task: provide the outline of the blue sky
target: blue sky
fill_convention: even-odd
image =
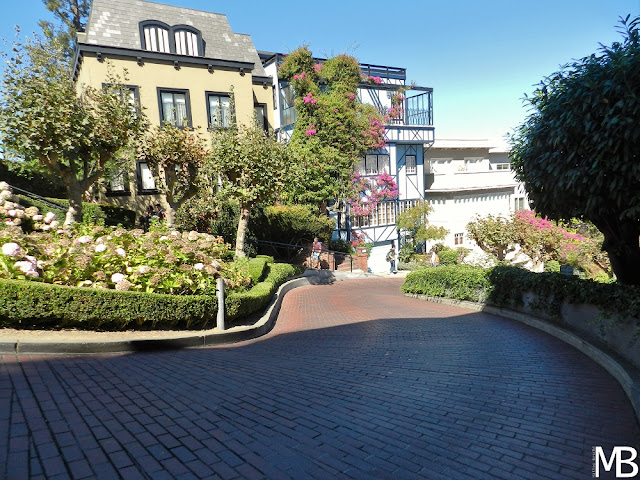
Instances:
[[[620,39],[617,29],[619,16],[640,15],[640,0],[539,0],[535,2],[514,0],[425,0],[400,2],[371,0],[366,2],[327,0],[320,2],[289,2],[189,0],[167,0],[163,3],[226,14],[233,31],[252,35],[256,49],[285,52],[307,43],[317,56],[329,56],[345,52],[352,54],[362,62],[407,68],[407,77],[418,85],[434,87],[434,121],[437,138],[487,138],[497,143],[525,119],[526,111],[522,101],[525,94],[531,93],[539,81],[566,63],[598,51],[599,43],[608,44]],[[51,17],[39,0],[6,0],[0,22],[0,38],[13,38],[16,23],[26,33],[36,30],[38,19]]]

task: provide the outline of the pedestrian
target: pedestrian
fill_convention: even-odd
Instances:
[[[392,244],[390,251],[387,253],[386,260],[391,263],[390,264],[390,273],[393,274],[397,273],[396,270],[396,255],[395,244]]]
[[[432,267],[434,267],[438,266],[439,262],[439,258],[434,248],[432,248],[430,252],[430,262]]]
[[[321,261],[320,257],[322,250],[322,242],[315,236],[312,246],[311,267],[321,269]]]

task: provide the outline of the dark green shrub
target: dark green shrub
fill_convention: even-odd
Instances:
[[[258,240],[274,241],[297,245],[310,245],[316,236],[326,244],[329,240],[335,226],[334,220],[324,215],[315,214],[313,206],[295,205],[292,206],[270,206],[263,208],[262,212],[257,212],[250,222],[251,227]]]
[[[559,318],[563,301],[573,304],[591,304],[610,314],[619,318],[640,318],[640,287],[614,283],[602,283],[558,273],[536,273],[515,267],[502,265],[489,269],[460,265],[455,266],[420,270],[408,274],[402,288],[405,293],[447,297],[461,300],[484,301],[496,306],[517,308],[523,306],[523,293],[532,293],[539,299],[538,303],[528,305],[552,318]]]
[[[350,242],[342,239],[337,239],[329,241],[329,250],[350,254],[354,253],[354,249]]]
[[[63,198],[66,194],[66,187],[60,178],[54,175],[36,172],[28,169],[29,164],[21,161],[13,161],[5,158],[0,164],[0,179],[17,188],[45,197],[56,197]]]
[[[201,328],[215,324],[217,305],[215,296],[185,296],[154,294],[137,292],[59,286],[29,281],[11,280],[0,279],[0,325],[7,327],[30,328],[71,328],[99,330],[123,330],[128,328],[147,329],[168,328],[177,329]]]
[[[106,225],[107,214],[103,210],[100,205],[92,203],[83,203],[83,207],[82,214],[83,212],[82,221],[83,224]]]
[[[484,301],[491,290],[491,286],[488,279],[488,271],[481,268],[462,265],[456,266],[444,266],[437,268],[427,268],[415,271],[408,274],[401,289],[406,293],[446,297],[460,300],[479,301]]]
[[[274,261],[275,261],[273,256],[261,254],[257,254],[255,258],[260,258],[265,259],[268,264],[274,263]]]

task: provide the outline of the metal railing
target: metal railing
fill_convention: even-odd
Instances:
[[[303,257],[309,266],[310,262],[312,250],[311,246],[298,245],[294,244],[270,241],[258,240],[259,245],[265,247],[265,251],[269,251],[279,258],[283,258],[289,261],[297,260],[299,262]],[[326,262],[328,266],[333,266],[332,270],[338,270],[338,266],[343,264],[345,261],[349,261],[349,271],[353,272],[353,259],[352,255],[348,253],[330,250],[322,248],[321,257],[322,263],[322,255],[326,254]]]
[[[63,212],[67,212],[67,207],[61,204],[59,204],[37,194],[22,189],[11,185],[9,185],[13,192],[31,198],[40,202],[50,207],[51,208],[59,210]]]

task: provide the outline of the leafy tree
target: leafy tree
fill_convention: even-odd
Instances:
[[[557,220],[567,220],[574,217],[590,220],[604,235],[603,249],[608,252],[613,270],[621,282],[640,285],[640,131],[637,126],[640,115],[640,97],[637,92],[640,79],[640,34],[638,30],[640,19],[627,17],[621,21],[623,41],[601,49],[598,53],[571,63],[542,81],[540,86],[528,100],[533,111],[511,137],[513,166],[517,176],[524,183],[536,211]]]
[[[66,187],[70,206],[65,221],[65,227],[82,219],[82,196],[103,174],[111,163],[118,161],[118,153],[133,142],[146,127],[145,115],[131,105],[129,92],[124,86],[125,80],[111,72],[106,80],[108,86],[100,90],[86,87],[79,96],[63,53],[53,45],[35,39],[23,44],[15,44],[12,56],[6,59],[7,64],[0,93],[0,140],[8,151],[31,161],[36,161],[53,175],[61,178]]]
[[[494,256],[500,261],[505,261],[508,254],[513,252],[517,249],[516,242],[515,226],[511,218],[489,215],[485,217],[479,217],[467,224],[466,228],[470,236],[482,250]]]
[[[91,0],[42,0],[45,6],[54,16],[61,23],[57,25],[45,20],[40,20],[39,25],[48,41],[61,47],[66,58],[70,60],[74,57],[74,48],[76,33],[84,31],[91,6]]]
[[[399,215],[396,220],[396,224],[399,229],[405,231],[414,244],[421,243],[430,240],[434,240],[443,239],[448,234],[448,230],[443,227],[437,227],[428,223],[428,216],[432,213],[433,209],[426,201],[420,200],[415,206],[406,210]]]
[[[236,257],[245,257],[244,246],[246,233],[251,212],[259,203],[275,201],[285,185],[289,164],[284,145],[254,122],[251,126],[232,127],[213,131],[211,154],[203,176],[205,183],[218,184],[218,192],[221,197],[238,201],[240,205],[240,213],[237,230],[235,250]]]
[[[182,129],[166,123],[162,127],[157,129],[142,142],[139,149],[138,157],[146,162],[154,176],[157,188],[163,194],[161,202],[165,211],[165,218],[169,227],[174,227],[176,210],[199,191],[197,182],[199,171],[206,161],[207,153],[204,143],[198,133],[186,128]]]
[[[352,190],[352,179],[355,165],[368,150],[384,147],[383,130],[383,119],[373,106],[363,104],[357,101],[357,89],[361,79],[360,67],[356,59],[347,55],[340,55],[318,64],[307,47],[300,47],[286,57],[279,70],[280,77],[290,82],[294,90],[297,118],[289,147],[290,154],[294,160],[291,167],[294,172],[290,195],[294,199],[303,203],[323,203],[331,199],[344,199]]]

